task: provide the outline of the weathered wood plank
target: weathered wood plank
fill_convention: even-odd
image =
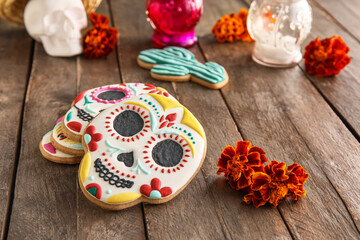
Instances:
[[[327,13],[333,16],[342,26],[342,27],[346,29],[360,41],[360,30],[359,25],[360,13],[359,15],[360,7],[360,1],[356,0],[337,1],[335,0],[315,0],[321,7],[321,8],[325,9]],[[314,1],[313,4],[314,6]]]
[[[313,22],[311,34],[302,46],[306,46],[308,42],[318,36],[321,38],[329,37],[335,34],[342,37],[351,50],[350,54],[352,61],[338,76],[331,78],[318,78],[310,75],[306,75],[330,104],[357,139],[359,139],[360,127],[360,81],[358,77],[360,74],[360,70],[358,67],[360,63],[360,58],[356,53],[360,51],[360,46],[357,41],[339,26],[334,19],[312,2],[311,3],[313,11]],[[358,231],[360,228],[360,213],[358,204],[360,197],[359,191],[354,189],[359,186],[351,179],[356,178],[359,166],[358,161],[354,160],[358,158],[358,147],[355,142],[351,142],[351,136],[344,137],[339,135],[336,138],[330,134],[328,138],[323,144],[325,148],[320,145],[316,147],[326,152],[327,159],[333,159],[337,155],[339,159],[343,159],[341,166],[341,173],[338,173],[332,180],[333,172],[337,173],[339,169],[330,169],[327,164],[336,164],[325,160],[323,167],[328,170],[327,175],[347,207],[356,224]],[[353,158],[346,154],[353,161],[349,161],[339,154],[332,155],[333,150],[338,141],[340,145],[344,143],[345,149],[350,149],[351,154],[355,154]],[[326,118],[318,123],[331,125],[333,118],[328,119]],[[312,131],[314,138],[316,134],[322,134],[322,132]],[[347,143],[335,139],[349,139]],[[346,130],[342,128],[343,134],[347,134]],[[328,145],[326,141],[330,142],[335,146]],[[300,66],[304,72],[303,62]],[[349,167],[352,163],[356,163],[353,167]],[[318,150],[313,152],[318,155]],[[350,174],[348,168],[352,169]],[[342,177],[343,173],[347,178]],[[319,138],[323,141],[324,137]],[[305,101],[307,97],[303,97]],[[314,126],[313,124],[308,126]]]
[[[232,79],[229,85],[222,90],[224,96],[241,132],[246,140],[250,140],[263,147],[268,153],[270,159],[275,159],[289,163],[297,162],[305,167],[310,174],[310,178],[306,185],[309,192],[308,196],[296,204],[289,202],[280,206],[279,208],[293,236],[298,239],[309,238],[321,239],[350,237],[357,238],[359,234],[349,213],[338,195],[339,189],[344,190],[348,198],[344,200],[347,207],[351,206],[356,207],[359,200],[358,189],[358,184],[351,179],[355,178],[360,166],[358,162],[360,150],[359,145],[356,140],[332,111],[298,68],[282,70],[262,67],[252,62],[250,54],[251,44],[238,42],[234,44],[218,44],[210,34],[200,38],[200,45],[208,59],[223,63]],[[240,2],[232,2],[227,11],[222,14],[236,11],[245,5]],[[347,155],[334,151],[342,143]],[[343,165],[334,165],[331,159],[335,159]],[[214,22],[222,15],[207,20]],[[346,142],[339,143],[336,138]],[[332,128],[341,129],[340,133]],[[348,168],[350,161],[353,169]],[[223,1],[222,8],[226,5]]]
[[[32,40],[27,35],[26,31],[22,28],[0,20],[0,57],[0,92],[0,111],[2,116],[0,122],[0,144],[2,147],[0,158],[0,240],[4,237],[7,225],[8,217],[7,215],[10,209],[12,198],[11,193],[14,187],[12,181],[16,168],[20,139],[22,111],[23,102],[25,97],[25,91],[27,84],[28,73],[31,59]]]
[[[59,165],[46,160],[42,157],[38,147],[39,142],[44,134],[53,128],[56,119],[66,112],[76,94],[76,58],[55,58],[47,55],[40,43],[35,44],[33,65],[25,103],[23,127],[21,139],[21,149],[16,180],[14,200],[9,231],[9,239],[28,239],[34,237],[40,239],[76,239],[76,201],[77,167],[71,166]]]
[[[304,48],[309,42],[317,37],[321,39],[330,37],[334,35],[338,35],[342,37],[346,43],[350,48],[349,56],[352,58],[351,63],[338,75],[334,77],[329,77],[323,78],[310,75],[307,76],[321,93],[325,97],[332,107],[338,114],[357,138],[360,139],[360,103],[360,80],[358,76],[360,76],[360,56],[357,54],[360,50],[359,40],[353,38],[350,34],[337,24],[331,16],[323,10],[319,8],[318,4],[310,1],[313,11],[313,21],[311,33],[303,45]],[[301,69],[305,72],[305,68],[302,62],[300,65]],[[356,24],[359,21],[355,18],[351,21]],[[339,7],[338,11],[342,11],[343,7]],[[349,14],[344,10],[341,14]],[[251,0],[246,0],[247,4],[251,2]],[[342,2],[338,2],[339,6],[343,4]]]
[[[140,205],[118,212],[106,211],[88,201],[85,197],[80,188],[78,188],[78,194],[77,198],[78,204],[78,224],[77,229],[78,233],[77,238],[80,239],[145,239],[145,234],[143,213]],[[90,60],[86,59],[82,56],[78,58],[79,92],[99,86],[110,84],[120,83],[121,81],[119,73],[116,50],[104,59]],[[96,12],[101,13],[110,18],[110,13],[107,1],[103,1]]]
[[[208,152],[202,168],[195,178],[179,196],[164,205],[144,205],[145,216],[147,225],[147,231],[149,239],[166,239],[170,238],[185,239],[220,239],[259,238],[287,239],[291,238],[278,212],[268,208],[258,212],[254,208],[246,207],[241,207],[241,199],[238,192],[231,190],[222,177],[216,175],[217,168],[216,163],[222,148],[228,144],[232,144],[241,138],[219,91],[207,89],[193,83],[170,83],[155,81],[149,77],[149,72],[137,66],[136,59],[139,51],[153,47],[150,40],[152,32],[151,28],[145,21],[145,14],[139,16],[139,13],[144,12],[144,4],[125,1],[111,1],[115,25],[120,31],[120,46],[118,50],[121,66],[121,74],[125,82],[137,81],[151,83],[166,88],[173,94],[199,118],[207,134],[208,146]],[[199,60],[203,60],[200,49],[196,46],[191,49]],[[253,227],[258,225],[260,222],[264,231],[252,231]]]
[[[360,138],[360,77],[360,56],[357,54],[360,50],[360,43],[350,35],[340,26],[324,11],[311,1],[313,12],[313,25],[311,33],[304,45],[305,47],[310,40],[317,38],[315,37],[326,38],[334,35],[338,35],[342,37],[350,49],[349,55],[351,58],[351,62],[338,76],[327,78],[320,78],[309,75],[307,76],[325,97],[344,120],[359,140]],[[360,21],[356,18],[350,22],[358,23]],[[300,64],[300,67],[305,70],[304,64]],[[342,14],[346,15],[348,14],[345,10]],[[341,6],[343,3],[338,2]],[[339,11],[342,9],[340,6]]]

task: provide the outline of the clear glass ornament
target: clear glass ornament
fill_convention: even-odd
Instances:
[[[255,46],[252,55],[253,60],[260,64],[271,67],[287,67],[295,65],[302,59],[301,48],[301,44],[310,32],[312,20],[312,11],[310,6],[306,0],[254,0],[251,4],[247,21],[248,30],[251,36],[255,41]]]

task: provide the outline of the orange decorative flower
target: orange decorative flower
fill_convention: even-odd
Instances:
[[[305,183],[309,176],[303,168],[296,163],[291,165],[287,168],[284,162],[279,163],[273,159],[265,168],[265,172],[257,172],[253,174],[252,179],[251,192],[244,197],[244,201],[249,204],[253,203],[255,207],[259,207],[264,205],[268,202],[273,206],[271,207],[276,207],[279,202],[283,201],[288,198],[292,198],[298,200],[302,197],[306,195],[306,191],[303,188],[304,183]]]
[[[105,28],[109,27],[109,18],[105,16],[102,14],[90,13],[89,18],[90,21],[93,26],[93,28]]]
[[[244,28],[244,32],[241,37],[241,40],[245,42],[252,42],[254,41],[251,37],[247,29],[247,21],[248,11],[245,9],[243,8],[239,10],[238,16],[241,20],[243,24]]]
[[[349,49],[341,37],[337,36],[333,36],[333,37],[321,40],[317,38],[313,41],[305,48],[305,52],[304,56],[306,72],[318,76],[330,76],[337,75],[346,65],[350,63],[351,59],[347,54],[349,51]]]
[[[93,28],[88,30],[85,35],[84,40],[84,54],[86,58],[94,59],[107,56],[114,48],[116,44],[117,40],[117,33],[118,35],[117,29],[109,26],[109,19],[105,16],[101,14],[99,16],[95,13],[91,13],[89,18]]]
[[[260,171],[264,171],[263,164],[268,161],[265,156],[265,152],[259,147],[252,147],[250,142],[246,141],[238,141],[236,144],[235,149],[231,146],[227,146],[223,151],[218,161],[217,166],[220,168],[217,172],[218,176],[219,174],[224,173],[229,182],[230,186],[237,190],[248,188],[251,184],[251,177],[255,172]]]
[[[237,15],[233,13],[229,15],[226,15],[220,18],[214,26],[212,30],[212,32],[215,36],[216,40],[219,42],[233,42],[236,40],[240,40],[250,42],[254,41],[250,36],[247,30],[247,26],[246,23],[248,12],[247,10],[242,8]]]

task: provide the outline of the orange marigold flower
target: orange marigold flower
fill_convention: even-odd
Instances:
[[[239,141],[236,143],[235,150],[233,147],[228,145],[222,152],[221,156],[218,160],[217,166],[219,167],[218,174],[224,173],[229,182],[230,186],[238,190],[248,188],[251,184],[251,177],[255,172],[260,171],[264,171],[263,164],[268,161],[265,156],[265,152],[259,147],[252,147],[251,143],[247,141]]]
[[[305,50],[304,58],[305,62],[305,68],[307,73],[312,74],[318,76],[333,76],[338,74],[346,65],[350,63],[351,59],[347,54],[350,50],[341,37],[337,36],[333,36],[333,37],[321,40],[317,38],[313,41],[309,43]]]
[[[95,13],[90,13],[90,21],[94,27],[88,30],[85,35],[84,40],[84,54],[86,58],[94,59],[107,56],[114,48],[116,44],[117,40],[117,35],[118,33],[116,28],[110,27],[108,26],[109,22],[108,18],[102,14],[98,15]]]
[[[215,35],[215,39],[219,42],[223,42],[227,41],[229,42],[233,42],[237,40],[247,41],[249,42],[253,41],[248,32],[246,23],[248,12],[246,9],[240,9],[239,13],[237,15],[233,13],[229,15],[225,15],[219,19],[212,29],[212,33]]]
[[[265,172],[257,172],[253,174],[252,179],[251,192],[244,197],[244,201],[249,204],[253,203],[255,207],[259,207],[264,205],[268,202],[273,206],[271,207],[276,207],[280,201],[284,201],[287,197],[297,200],[306,195],[306,191],[302,188],[304,184],[308,178],[308,175],[304,169],[296,163],[291,165],[287,168],[284,162],[279,163],[273,159],[265,168]]]
[[[102,14],[90,13],[89,18],[90,21],[94,28],[110,27],[109,26],[109,18],[105,16]]]
[[[239,10],[238,16],[241,20],[243,24],[245,30],[242,35],[241,38],[242,41],[248,42],[252,42],[254,41],[251,37],[247,29],[247,21],[248,11],[245,9],[243,8]]]

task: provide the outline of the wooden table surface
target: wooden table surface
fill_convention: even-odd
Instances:
[[[360,29],[359,22],[360,2],[356,0],[310,0],[313,10],[313,22],[312,31],[304,46],[317,36],[321,38],[340,35],[349,47],[352,61],[338,76],[331,78],[318,78],[304,74],[304,63],[290,69],[273,69],[260,66],[251,60],[252,43],[218,44],[211,34],[212,25],[223,15],[249,7],[250,0],[205,0],[204,13],[197,28],[199,42],[190,49],[200,61],[214,61],[224,66],[230,77],[229,84],[221,90],[211,90],[193,83],[171,83],[152,80],[149,72],[139,67],[135,61],[139,51],[153,47],[150,40],[152,29],[146,21],[144,0],[104,0],[98,11],[110,17],[120,34],[116,50],[105,59],[87,60],[83,56],[68,58],[55,58],[47,55],[41,44],[34,42],[22,27],[0,21],[0,202],[0,222],[1,238],[16,239],[257,239],[360,239],[360,54]],[[41,137],[54,126],[55,120],[66,112],[77,93],[90,88],[120,82],[145,82],[164,87],[182,103],[190,109],[203,125],[208,139],[208,152],[201,170],[184,191],[168,203],[160,205],[141,204],[119,212],[105,211],[89,202],[84,196],[77,183],[77,166],[60,165],[47,161],[41,156],[38,146]],[[301,164],[311,176],[305,185],[308,194],[298,202],[288,200],[274,209],[267,206],[257,209],[244,203],[242,194],[230,188],[223,176],[216,175],[218,158],[223,148],[243,139],[263,148],[267,153],[268,159]]]

